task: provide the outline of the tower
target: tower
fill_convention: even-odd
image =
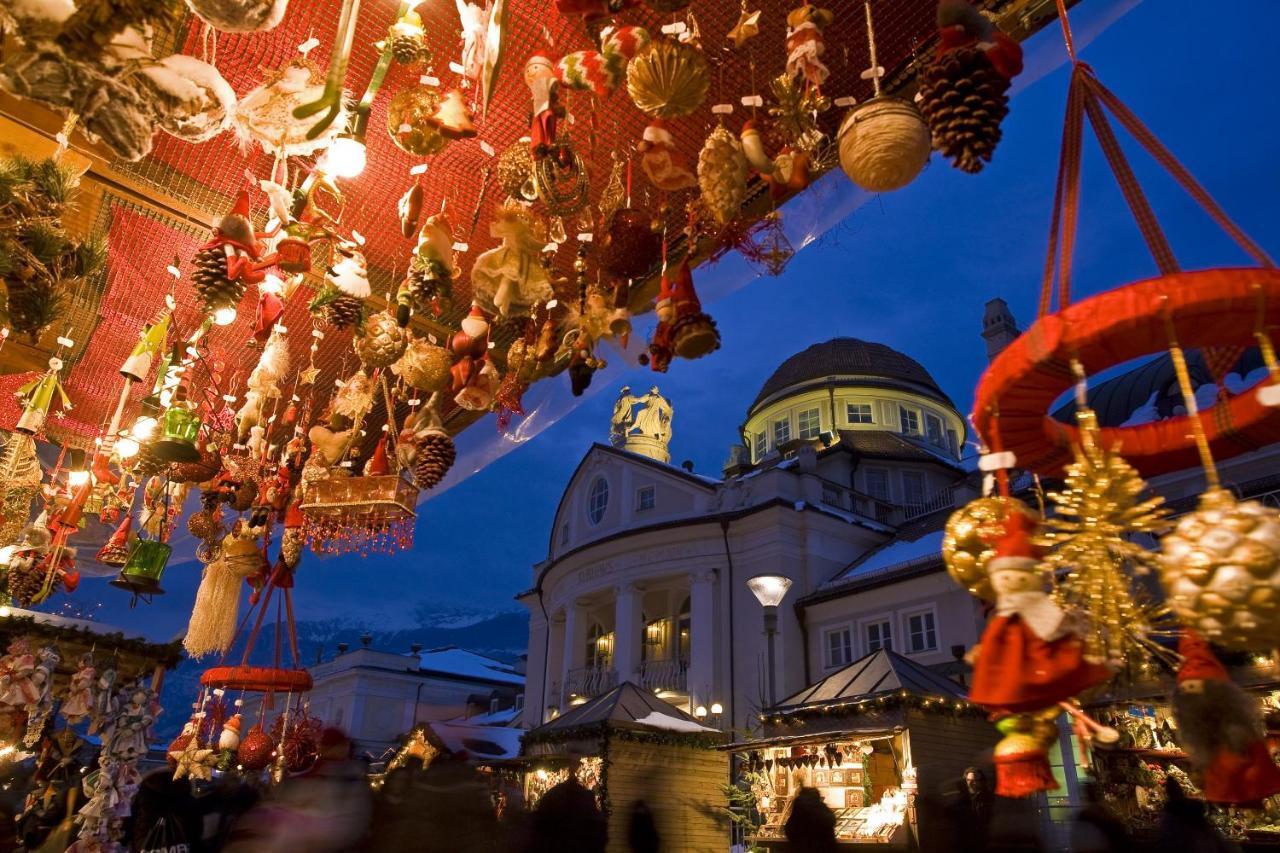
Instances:
[[[986,342],[988,361],[992,360],[1021,333],[1007,304],[1002,298],[996,297],[985,303],[982,335]]]

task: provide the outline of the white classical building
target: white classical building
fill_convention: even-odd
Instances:
[[[963,678],[962,654],[977,641],[985,620],[981,605],[947,577],[940,557],[941,529],[951,510],[979,494],[980,479],[959,459],[965,436],[964,419],[921,364],[888,346],[839,337],[791,356],[767,379],[747,413],[741,436],[721,477],[706,476],[666,464],[672,409],[655,391],[637,398],[625,390],[614,410],[611,446],[593,444],[571,478],[557,510],[546,559],[534,567],[533,586],[518,597],[531,613],[524,724],[533,727],[627,679],[693,713],[704,707],[710,722],[741,734],[753,728],[763,707],[792,694],[882,646],[954,678]],[[1167,357],[1094,387],[1088,397],[1105,425],[1169,416],[1181,410]],[[1280,491],[1280,448],[1272,446],[1222,464],[1223,481],[1242,495],[1273,500]],[[777,612],[774,665],[769,667],[764,612],[746,582],[757,575],[776,575],[792,582]],[[1190,508],[1204,485],[1200,472],[1187,470],[1151,482],[1179,510]],[[988,304],[982,330],[991,357],[1018,333],[1016,323],[1002,300]],[[1190,356],[1200,386],[1212,383],[1198,354]],[[1253,370],[1258,356],[1246,354],[1234,371],[1240,379]],[[1055,416],[1071,419],[1069,406]]]

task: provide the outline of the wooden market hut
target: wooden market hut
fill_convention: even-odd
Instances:
[[[548,767],[565,767],[579,757],[590,767],[597,794],[608,819],[609,853],[626,852],[627,821],[634,803],[642,801],[652,809],[665,848],[692,853],[718,853],[725,849],[729,835],[723,787],[728,781],[728,754],[715,748],[726,740],[719,731],[704,726],[677,708],[627,681],[609,692],[572,709],[524,735],[522,754],[528,775]]]
[[[865,656],[780,702],[764,715],[762,736],[728,747],[758,769],[767,759],[770,784],[777,780],[786,791],[764,808],[766,831],[772,818],[775,833],[785,819],[788,798],[802,785],[817,786],[839,819],[844,843],[871,842],[905,844],[911,840],[924,849],[946,849],[942,819],[936,808],[917,808],[917,802],[934,804],[970,765],[987,766],[998,735],[982,710],[969,703],[962,685],[893,651],[881,649]],[[881,819],[894,803],[905,803],[905,833],[878,832],[878,837],[863,837],[862,830],[872,808]]]

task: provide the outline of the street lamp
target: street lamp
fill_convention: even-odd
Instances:
[[[768,692],[770,706],[776,704],[775,671],[775,637],[778,622],[777,609],[792,584],[792,579],[779,575],[758,575],[747,580],[747,585],[762,607],[763,611],[764,627],[767,640]]]

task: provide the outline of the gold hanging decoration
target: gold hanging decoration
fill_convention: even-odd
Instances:
[[[1147,485],[1134,468],[1113,450],[1102,446],[1096,413],[1082,405],[1076,411],[1079,440],[1074,450],[1075,462],[1068,466],[1064,490],[1049,494],[1056,511],[1047,518],[1042,543],[1052,549],[1045,559],[1055,579],[1055,597],[1062,606],[1082,613],[1088,620],[1085,655],[1089,660],[1114,664],[1146,659],[1159,652],[1149,637],[1162,629],[1169,614],[1166,607],[1154,603],[1134,576],[1147,574],[1159,565],[1159,554],[1130,539],[1132,534],[1159,534],[1169,527],[1162,497],[1144,497]]]

